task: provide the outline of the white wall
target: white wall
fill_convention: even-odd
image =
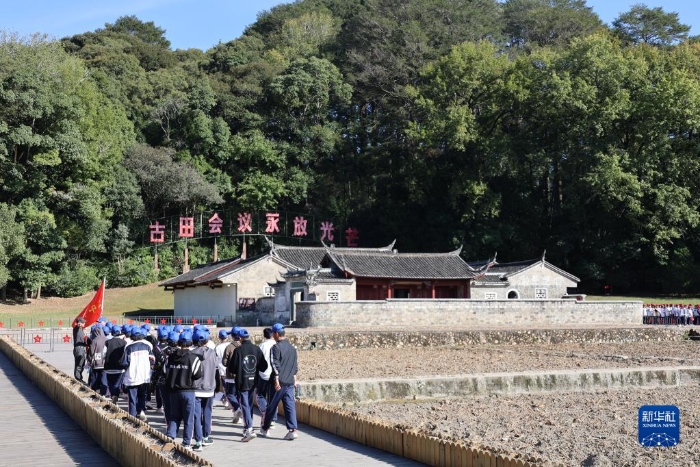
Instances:
[[[224,287],[211,289],[207,286],[200,286],[192,288],[178,289],[174,290],[174,316],[179,317],[202,316],[208,316],[235,317],[237,302],[237,289],[236,284],[231,284],[230,286],[224,285]]]

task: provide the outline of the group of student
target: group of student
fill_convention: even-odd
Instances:
[[[643,320],[644,324],[671,325],[696,325],[700,324],[700,304],[693,305],[689,304],[645,304],[644,309]]]
[[[154,394],[156,401],[155,411],[164,415],[167,436],[175,440],[182,424],[182,444],[187,449],[198,451],[211,444],[212,412],[215,399],[221,400],[225,407],[231,410],[234,424],[243,423],[242,441],[247,442],[259,436],[265,437],[275,424],[279,402],[283,404],[287,429],[286,440],[297,439],[297,422],[294,402],[298,364],[296,349],[287,341],[284,325],[278,323],[263,330],[264,340],[260,345],[253,344],[249,331],[240,327],[218,331],[218,346],[206,326],[160,326],[153,330],[150,325],[115,325],[102,318],[85,334],[85,320],[79,317],[73,329],[75,366],[74,377],[117,404],[121,394],[127,394],[129,414],[146,421],[147,403]],[[261,416],[261,423],[256,435],[253,425],[253,404],[256,400]],[[87,383],[82,377],[86,368],[89,374]]]

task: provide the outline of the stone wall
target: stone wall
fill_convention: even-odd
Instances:
[[[608,343],[682,341],[687,329],[671,326],[640,326],[621,328],[587,328],[583,327],[555,329],[482,330],[428,329],[413,329],[402,331],[379,330],[369,331],[359,331],[303,328],[305,329],[288,328],[287,339],[300,350],[330,350],[360,348],[400,348],[423,347],[456,346],[485,344],[506,345],[532,344],[589,343]],[[258,343],[262,341],[262,333],[255,333],[253,337]],[[700,352],[700,341],[697,346]]]
[[[579,302],[571,300],[491,300],[445,299],[426,300],[416,299],[393,299],[381,301],[322,302],[300,302],[296,304],[295,325],[302,327],[345,327],[361,325],[366,326],[457,326],[468,329],[522,326],[601,325],[637,325],[642,323],[642,302],[603,301],[593,302]]]

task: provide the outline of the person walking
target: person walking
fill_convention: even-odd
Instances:
[[[216,398],[222,401],[223,406],[225,409],[229,409],[230,405],[224,389],[225,386],[224,377],[226,373],[226,368],[222,363],[224,353],[226,348],[231,344],[228,340],[229,332],[224,329],[220,330],[218,335],[220,342],[215,348],[215,351],[217,359],[217,390]]]
[[[224,349],[222,360],[222,365],[226,370],[224,377],[224,387],[227,399],[233,412],[232,424],[239,424],[242,415],[242,411],[240,405],[236,387],[235,374],[231,374],[229,371],[229,367],[235,350],[240,344],[240,339],[238,335],[241,328],[239,327],[233,327],[230,333],[231,344]]]
[[[102,386],[107,386],[112,402],[116,404],[120,395],[122,382],[124,373],[124,369],[121,364],[126,344],[126,341],[123,339],[121,326],[116,325],[112,327],[112,334],[113,338],[109,340],[105,343],[104,369],[102,373]]]
[[[295,404],[295,389],[297,385],[296,377],[298,370],[298,359],[296,349],[287,341],[285,327],[280,323],[276,323],[271,328],[274,339],[276,343],[271,349],[272,372],[270,377],[275,391],[267,407],[262,427],[260,431],[260,436],[267,437],[274,414],[281,400],[282,401],[288,432],[283,439],[292,441],[298,437]]]
[[[107,341],[105,333],[105,326],[97,325],[94,330],[94,334],[88,347],[87,358],[91,369],[88,384],[91,389],[99,391],[100,395],[105,396],[107,391],[107,386],[102,384],[102,377],[104,369],[105,346]]]
[[[84,383],[83,374],[86,360],[87,350],[86,336],[84,330],[86,320],[82,317],[79,317],[76,321],[76,323],[73,327],[73,344],[74,366],[74,376],[77,381]]]
[[[264,341],[259,346],[268,365],[267,369],[259,373],[259,377],[256,389],[256,400],[261,416],[261,427],[262,427],[267,406],[273,394],[273,389],[270,381],[270,377],[272,370],[271,359],[271,349],[276,343],[272,336],[272,330],[268,327],[263,330]],[[270,424],[270,429],[274,428],[277,418],[277,413],[275,410],[274,416]]]
[[[263,372],[267,369],[268,365],[260,348],[251,342],[249,332],[245,329],[240,329],[238,333],[241,343],[241,345],[235,349],[231,360],[227,369],[228,374],[235,376],[236,388],[243,417],[244,426],[242,442],[247,442],[256,437],[253,431],[253,425],[252,414],[254,397],[254,393],[259,377],[259,372]]]
[[[176,439],[180,424],[184,422],[183,431],[183,440],[182,444],[185,449],[192,449],[191,443],[193,434],[196,381],[202,377],[202,368],[200,358],[189,350],[192,343],[192,335],[186,331],[179,335],[178,343],[179,347],[169,356],[166,365],[166,384],[170,398],[169,416],[166,434],[171,439]]]
[[[125,371],[123,383],[126,389],[128,396],[128,402],[129,414],[144,421],[146,420],[145,410],[147,393],[151,377],[151,371],[155,361],[152,346],[145,338],[144,331],[140,328],[136,327],[131,330],[131,336],[132,342],[126,345],[121,363]]]
[[[196,383],[194,414],[194,437],[195,443],[193,446],[193,451],[201,451],[203,446],[207,446],[213,444],[211,437],[213,400],[216,386],[217,364],[216,353],[209,345],[210,340],[209,330],[206,328],[202,328],[195,331],[193,335],[193,343],[196,347],[191,351],[201,359],[202,376]]]

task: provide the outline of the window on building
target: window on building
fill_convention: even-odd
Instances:
[[[535,291],[535,298],[538,299],[546,299],[547,297],[547,289],[545,288],[536,288]]]
[[[497,298],[497,294],[495,293],[485,293],[485,299],[488,300],[496,300]]]
[[[326,294],[326,301],[339,301],[339,292],[337,291],[327,291]]]
[[[275,291],[274,287],[269,286],[265,286],[263,290],[263,295],[266,297],[274,297],[275,295]]]

